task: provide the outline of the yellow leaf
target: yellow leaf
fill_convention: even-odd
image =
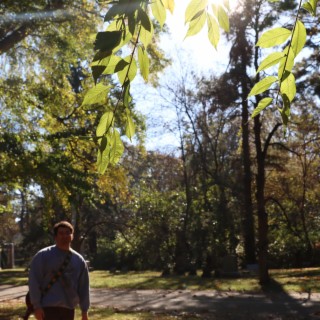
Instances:
[[[174,0],[161,0],[165,8],[169,10],[171,13],[172,14],[173,14],[175,6],[175,4]]]
[[[185,38],[189,36],[192,36],[200,32],[200,31],[203,27],[206,21],[206,14],[205,10],[201,10],[203,11],[198,12],[198,14],[190,21],[188,30],[186,35]]]
[[[213,46],[217,49],[218,41],[219,43],[220,35],[219,26],[217,22],[213,16],[209,14],[207,14],[208,35],[209,40]]]
[[[295,58],[303,48],[306,42],[307,33],[304,25],[301,21],[298,20],[295,27],[292,39],[292,44],[291,44],[293,51]]]
[[[191,0],[185,12],[185,24],[189,22],[202,11],[206,8],[208,1],[209,0]]]

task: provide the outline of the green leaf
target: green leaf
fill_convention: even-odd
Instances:
[[[94,80],[95,86],[97,83],[97,81],[100,76],[104,71],[106,67],[104,66],[92,66],[91,69],[92,69],[92,73]]]
[[[110,52],[110,54],[108,56],[104,57],[100,58],[102,59],[95,60],[92,62],[90,66],[92,67],[95,66],[104,66],[106,67],[109,63],[111,59],[112,55],[112,52]]]
[[[127,24],[129,32],[133,35],[135,34],[136,29],[138,25],[137,18],[136,20],[136,16],[133,12],[132,14],[128,15],[127,20]]]
[[[268,97],[261,99],[258,105],[254,110],[251,116],[251,118],[253,118],[258,115],[262,111],[271,104],[273,99],[269,97]]]
[[[109,112],[104,113],[100,119],[99,123],[96,130],[96,136],[99,137],[103,136],[107,132],[108,132],[111,127],[113,126],[114,122],[114,113],[111,111],[107,111]]]
[[[117,66],[121,63],[119,62],[122,61],[122,58],[118,56],[114,55],[112,55],[106,68],[103,73],[104,74],[113,74],[117,72],[116,70]]]
[[[148,81],[149,71],[149,58],[146,51],[143,47],[139,46],[138,49],[138,58],[140,69],[142,76],[146,82]]]
[[[316,15],[317,4],[319,0],[310,0],[309,2],[312,7],[314,11],[314,15]]]
[[[288,39],[291,34],[291,31],[285,28],[279,27],[280,28],[275,28],[264,33],[262,35],[258,41],[256,45],[256,46],[260,46],[262,48],[267,48],[282,44],[284,42]]]
[[[122,19],[120,20],[115,20],[111,21],[107,27],[106,31],[122,31],[124,27],[124,23]]]
[[[124,84],[123,86],[124,90],[123,99],[123,103],[126,108],[129,108],[129,103],[130,103],[132,99],[130,93],[130,82],[128,79]]]
[[[185,14],[185,24],[189,22],[194,19],[195,16],[199,15],[199,12],[203,11],[206,7],[208,2],[208,0],[191,0],[189,4],[186,9]]]
[[[258,68],[257,73],[270,67],[280,62],[281,60],[285,55],[285,53],[283,52],[275,52],[270,54],[269,54],[261,63]]]
[[[285,94],[281,94],[281,95],[283,102],[284,109],[290,109],[291,103],[287,95]]]
[[[120,160],[122,155],[124,151],[124,147],[122,141],[121,141],[119,132],[115,129],[113,129],[108,132],[106,136],[104,136],[101,140],[100,146],[98,150],[97,161],[98,173],[103,174],[107,168],[109,164],[116,164]],[[103,148],[101,147],[102,141],[104,144]]]
[[[154,33],[152,22],[150,25],[150,30],[146,29],[142,24],[141,27],[139,37],[139,39],[143,44],[146,49],[150,43],[151,43],[153,35],[153,31]]]
[[[216,20],[212,15],[208,14],[207,15],[208,34],[208,36],[209,40],[213,46],[217,49],[217,46],[220,39],[220,33],[219,26]]]
[[[152,1],[151,3],[151,7],[152,13],[155,19],[159,22],[161,28],[161,30],[163,26],[165,21],[166,21],[166,10],[161,0],[156,0],[158,1]]]
[[[303,8],[309,12],[312,16],[316,16],[317,0],[311,0],[307,2],[305,2],[302,6]]]
[[[105,171],[109,163],[109,159],[106,157],[103,156],[105,155],[103,154],[108,153],[108,149],[110,149],[110,148],[107,137],[105,136],[104,136],[100,139],[99,144],[99,145],[97,157],[97,164],[98,172],[103,174]]]
[[[96,39],[94,43],[94,50],[106,51],[110,51],[114,49],[120,42],[121,41],[122,33],[121,31],[106,31],[102,32],[98,32]]]
[[[93,62],[95,62],[103,60],[108,58],[112,53],[111,49],[110,51],[98,51],[95,55],[93,59]],[[103,65],[102,62],[101,65]]]
[[[123,59],[123,60],[126,64],[124,68],[121,70],[117,72],[118,77],[121,84],[123,85],[126,80],[132,81],[135,77],[137,72],[137,65],[135,59],[132,59],[132,62],[131,59],[131,55]]]
[[[102,103],[103,103],[106,101],[108,94],[110,90],[110,86],[106,86],[101,83],[99,83],[88,91],[85,96],[83,101],[82,106],[87,105]]]
[[[130,59],[128,59],[128,57],[124,59],[120,58],[119,62],[115,65],[115,69],[114,72],[117,73],[125,69],[126,68],[128,68],[130,63]]]
[[[221,5],[218,5],[217,11],[218,17],[218,21],[220,26],[225,32],[229,32],[229,19],[228,15]]]
[[[127,108],[126,117],[126,130],[125,128],[126,136],[131,140],[135,133],[135,125],[132,118],[130,114],[130,112]]]
[[[280,90],[281,94],[285,94],[288,98],[291,103],[296,94],[296,88],[295,79],[294,75],[290,72],[291,73],[287,72],[285,73],[287,74],[281,82],[280,86]]]
[[[148,14],[141,8],[139,8],[137,17],[139,22],[140,22],[143,28],[148,31],[151,32],[151,27],[152,23],[151,22]]]
[[[189,27],[186,35],[185,38],[189,36],[192,36],[200,32],[200,31],[203,27],[206,21],[206,12],[207,11],[203,10],[197,13],[190,22],[189,25]]]
[[[283,52],[285,55],[285,56],[280,62],[278,72],[278,78],[281,80],[286,71],[292,72],[291,71],[294,65],[294,54],[292,49],[291,46],[289,51],[289,46],[287,46],[283,51]]]
[[[124,147],[122,141],[121,141],[119,132],[117,130],[113,130],[110,134],[110,139],[109,137],[110,145],[110,149],[108,157],[109,157],[109,162],[112,164],[116,164],[120,160],[122,155],[124,151]]]
[[[273,76],[269,76],[256,83],[254,86],[251,90],[248,96],[251,97],[249,96],[257,95],[264,92],[269,89],[272,84],[277,81],[277,78]]]
[[[104,136],[100,139],[99,139],[100,141],[99,146],[99,150],[102,152],[105,150],[108,144],[108,140],[107,140],[106,136]]]
[[[132,38],[132,34],[129,30],[128,26],[127,26],[123,23],[118,21],[114,21],[110,23],[111,24],[107,27],[107,31],[114,31],[121,30],[122,32],[122,36],[120,41],[118,45],[112,49],[112,52],[116,53],[121,48],[129,42]]]
[[[104,18],[104,22],[110,21],[114,20],[117,16],[120,16],[124,14],[123,9],[121,5],[115,4],[109,9]]]
[[[306,42],[307,33],[304,25],[301,21],[298,20],[295,27],[292,39],[292,43],[291,44],[293,51],[295,58],[303,48]]]
[[[279,110],[281,115],[283,124],[286,126],[287,126],[289,121],[290,115],[290,102],[287,96],[286,95],[282,95],[283,103],[283,108]]]
[[[315,16],[315,14],[311,4],[309,3],[311,2],[306,2],[302,5],[302,9],[303,8],[307,11],[313,16]]]
[[[102,152],[100,149],[98,150],[97,159],[97,167],[98,171],[100,174],[104,174],[110,162],[110,157],[108,156],[110,152],[110,146],[111,145],[107,144],[105,149]]]

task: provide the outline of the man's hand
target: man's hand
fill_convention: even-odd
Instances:
[[[36,319],[38,320],[42,320],[46,319],[44,317],[44,312],[42,308],[37,308],[39,309],[35,309],[34,314]]]
[[[88,315],[88,313],[86,312],[82,312],[82,320],[89,320]]]

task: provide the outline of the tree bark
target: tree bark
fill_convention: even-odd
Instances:
[[[26,16],[19,25],[19,21],[10,22],[6,24],[4,29],[0,33],[0,55],[1,55],[7,52],[24,39],[30,34],[39,29],[40,25],[46,24],[48,25],[53,23],[53,21],[59,23],[68,19],[70,19],[71,15],[62,15],[58,17],[55,17],[54,14],[57,10],[63,9],[65,4],[63,0],[53,0],[41,10],[35,10],[35,15],[24,13]],[[40,14],[47,15],[47,19],[37,18],[42,15]],[[10,7],[8,8],[5,7],[4,10],[8,10],[10,13]],[[37,5],[36,1],[34,5]]]
[[[267,214],[265,208],[264,193],[265,183],[265,157],[262,149],[261,142],[261,126],[260,117],[259,115],[254,118],[254,126],[255,140],[256,152],[257,168],[256,183],[257,187],[256,192],[257,207],[258,221],[258,252],[259,274],[259,280],[261,285],[267,284],[270,280],[267,261],[268,259],[268,219]]]

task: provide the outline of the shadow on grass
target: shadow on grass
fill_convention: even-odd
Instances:
[[[289,319],[312,319],[312,309],[311,311],[312,304],[310,300],[310,292],[305,294],[299,298],[293,298],[284,288],[282,284],[275,280],[276,279],[271,278],[269,284],[261,286],[263,292],[267,299],[269,299],[273,304],[277,304],[279,307],[279,313],[283,314],[288,315]],[[281,301],[281,303],[278,302]]]
[[[23,285],[27,284],[28,278],[28,272],[24,270],[9,270],[3,269],[5,270],[1,270],[0,275],[0,284],[3,285],[11,285],[16,286]]]

